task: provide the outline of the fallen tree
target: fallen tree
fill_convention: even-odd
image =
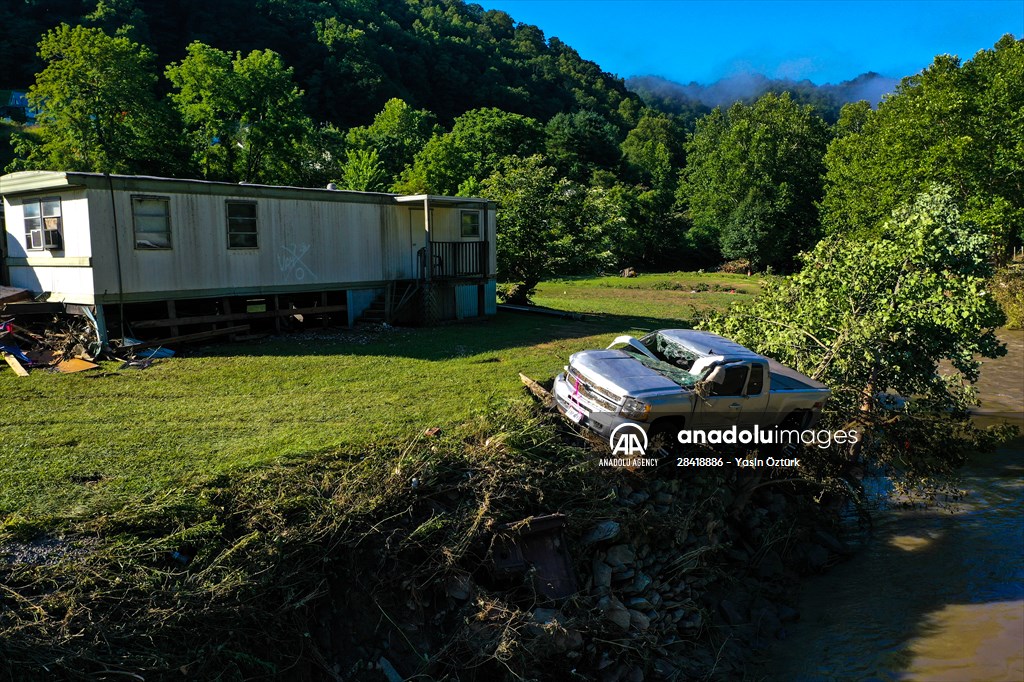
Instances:
[[[947,187],[936,186],[893,214],[876,240],[831,236],[802,256],[803,268],[791,277],[767,279],[756,301],[707,316],[699,326],[725,335],[827,384],[834,394],[826,406],[824,427],[858,429],[863,436],[856,444],[820,451],[819,464],[836,486],[843,487],[853,469],[879,467],[905,487],[943,485],[972,451],[992,444],[1006,435],[1005,426],[982,431],[971,423],[968,410],[977,403],[972,385],[978,378],[981,357],[994,358],[1006,353],[994,334],[1006,319],[986,285],[992,274],[989,238],[962,219]]]

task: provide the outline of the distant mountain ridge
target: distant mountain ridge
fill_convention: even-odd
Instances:
[[[894,92],[900,80],[872,72],[867,72],[847,81],[836,84],[817,85],[808,80],[771,79],[761,74],[740,74],[721,79],[708,85],[693,82],[682,84],[657,76],[634,76],[626,80],[627,88],[641,97],[648,106],[671,113],[684,114],[699,114],[719,106],[727,107],[738,101],[750,103],[767,92],[790,92],[797,101],[815,105],[825,119],[834,123],[842,106],[847,103],[866,99],[875,107],[886,94]]]

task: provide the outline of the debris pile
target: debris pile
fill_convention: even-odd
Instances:
[[[87,555],[74,562],[5,565],[0,545],[0,580],[9,595],[0,614],[0,672],[25,680],[56,671],[78,680],[114,669],[157,678],[170,670],[189,678],[251,677],[287,668],[290,679],[379,680],[420,679],[483,680],[728,680],[741,678],[745,660],[785,632],[797,615],[784,598],[799,572],[818,570],[844,553],[842,541],[816,527],[820,515],[792,483],[753,484],[736,473],[679,476],[675,466],[629,470],[597,466],[595,454],[553,420],[521,406],[512,405],[452,430],[424,436],[409,444],[339,454],[218,479],[175,496],[168,510],[154,504],[82,521],[68,536],[95,538]]]
[[[51,368],[64,373],[72,373],[94,368],[98,366],[94,361],[101,357],[103,351],[98,338],[95,321],[87,316],[77,316],[63,313],[33,314],[0,319],[0,351],[8,365],[20,376],[28,376],[28,369]]]

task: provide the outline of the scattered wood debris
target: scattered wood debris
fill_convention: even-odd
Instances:
[[[546,409],[555,409],[555,403],[553,395],[546,389],[533,379],[521,373],[519,375],[522,382],[527,388],[542,404]]]
[[[0,352],[4,353],[6,362],[20,376],[26,376],[29,369],[48,368],[59,368],[63,364],[73,360],[88,363],[92,367],[85,367],[76,362],[65,367],[76,367],[75,371],[95,367],[94,361],[100,357],[103,351],[99,338],[96,322],[88,312],[80,315],[67,311],[62,304],[30,302],[11,302],[7,300],[0,304]]]
[[[56,369],[62,373],[75,373],[96,368],[100,365],[78,358],[72,358],[70,359],[61,361],[56,365]]]
[[[15,373],[19,376],[27,377],[30,374],[28,372],[14,356],[7,353],[3,353],[3,358]]]
[[[222,336],[246,332],[250,330],[250,325],[238,325],[229,327],[153,340],[143,342],[125,343],[123,347],[138,350],[160,347],[173,344],[195,342],[214,338]]]

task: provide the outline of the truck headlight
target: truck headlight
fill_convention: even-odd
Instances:
[[[620,410],[620,414],[627,418],[639,421],[646,421],[651,409],[651,405],[632,397],[627,397]]]

